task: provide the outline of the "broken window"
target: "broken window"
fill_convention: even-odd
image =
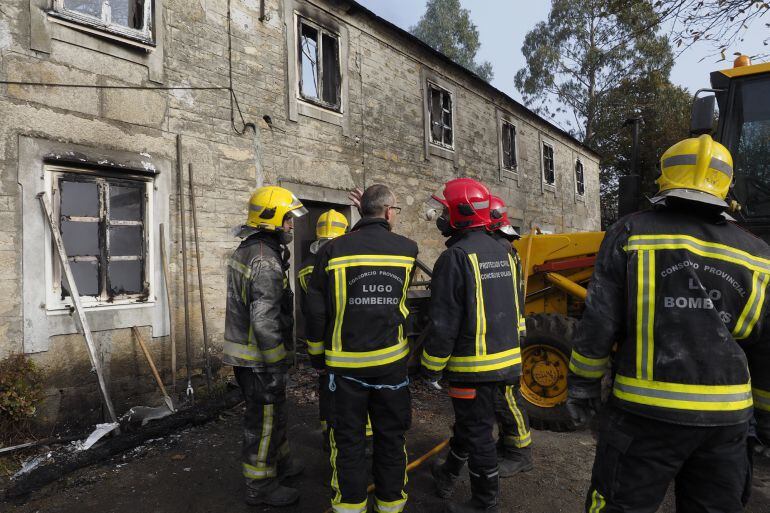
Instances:
[[[543,180],[546,185],[554,185],[555,183],[554,151],[552,146],[544,142],[543,145],[542,155],[543,175]]]
[[[339,50],[339,36],[300,17],[298,30],[299,78],[299,93],[303,99],[337,111],[341,110],[341,99],[340,88],[341,80]]]
[[[576,190],[578,195],[583,196],[585,192],[584,173],[584,168],[583,163],[579,160],[577,160],[575,166],[575,172]]]
[[[103,30],[125,36],[137,38],[149,42],[152,38],[152,0],[54,0],[54,8],[53,12],[71,21],[94,26]]]
[[[515,171],[517,167],[516,152],[516,127],[511,123],[503,120],[501,133],[502,141],[502,164],[504,169]]]
[[[58,200],[58,209],[60,229],[65,249],[80,295],[90,299],[90,303],[112,302],[118,299],[145,299],[148,288],[145,263],[148,255],[145,233],[147,202],[146,198],[147,182],[139,179],[135,180],[76,173],[57,174],[55,196]],[[70,295],[64,274],[59,270],[59,281],[62,300]]]
[[[428,85],[429,89],[430,143],[451,149],[453,146],[453,117],[452,94],[448,91],[439,87],[429,81]]]

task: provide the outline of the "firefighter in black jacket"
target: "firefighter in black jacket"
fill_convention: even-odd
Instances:
[[[298,490],[280,485],[280,480],[303,471],[301,464],[290,456],[286,434],[287,430],[286,397],[287,349],[293,348],[293,297],[286,273],[289,267],[286,245],[292,240],[293,218],[303,216],[307,211],[291,192],[281,187],[267,186],[256,190],[250,198],[248,219],[239,234],[244,239],[228,261],[226,309],[223,362],[232,366],[246,403],[242,460],[242,469],[247,485],[246,502],[251,505],[287,506],[299,500]]]
[[[677,512],[743,512],[742,497],[750,476],[746,445],[753,404],[760,435],[770,435],[770,345],[767,321],[767,296],[770,279],[770,247],[725,218],[725,199],[733,176],[732,159],[726,148],[704,135],[677,143],[662,154],[658,195],[653,199],[654,209],[626,216],[609,229],[601,246],[570,364],[568,407],[576,424],[586,424],[597,408],[601,391],[601,379],[611,358],[614,380],[609,409],[600,429],[591,483],[584,508],[588,512],[655,512],[660,504],[672,479],[676,483]]]
[[[455,412],[454,432],[446,461],[433,467],[438,493],[441,497],[448,498],[465,462],[469,463],[472,497],[466,504],[450,504],[447,511],[464,512],[500,512],[498,467],[493,430],[495,422],[494,400],[500,383],[515,385],[519,379],[521,363],[518,335],[519,313],[515,304],[518,286],[514,273],[515,265],[511,253],[490,235],[487,228],[490,223],[490,194],[483,185],[469,178],[461,178],[445,183],[443,197],[433,196],[444,208],[448,219],[442,215],[436,222],[443,234],[453,234],[446,243],[448,249],[441,254],[434,267],[431,288],[430,316],[432,327],[422,355],[422,369],[429,379],[436,380],[443,374],[450,383],[449,393]]]
[[[316,240],[311,244],[310,251],[311,255],[306,262],[302,264],[297,274],[299,283],[300,303],[303,312],[307,313],[307,294],[310,278],[312,274],[317,254],[321,247],[333,239],[344,234],[349,224],[346,217],[332,208],[320,215],[316,224]],[[319,372],[319,416],[323,434],[324,448],[328,453],[329,447],[327,433],[329,428],[327,423],[329,402],[328,375],[324,372]],[[323,344],[312,346],[308,344],[308,356],[323,354]]]
[[[365,426],[369,413],[373,428],[375,501],[373,510],[383,513],[400,513],[407,504],[405,434],[411,423],[410,398],[406,365],[409,349],[404,330],[407,315],[406,296],[418,251],[416,243],[391,231],[400,210],[391,191],[385,185],[373,185],[363,193],[360,209],[363,217],[350,232],[325,245],[319,251],[308,289],[307,314],[309,345],[315,348],[311,357],[314,367],[328,371],[330,396],[329,431],[332,470],[333,510],[339,513],[364,513],[367,509],[367,473],[365,455]]]
[[[519,384],[509,385],[500,382],[495,399],[495,411],[497,419],[499,436],[497,445],[499,472],[501,478],[511,477],[520,472],[527,472],[533,469],[531,450],[532,441],[528,417],[519,388]],[[520,237],[509,221],[506,204],[499,197],[492,195],[490,199],[490,234],[512,255],[514,264],[513,268],[514,278],[518,285],[516,292],[515,302],[518,313],[518,330],[520,343],[526,334],[524,284],[520,257],[511,243]]]

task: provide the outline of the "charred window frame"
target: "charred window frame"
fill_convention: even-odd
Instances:
[[[297,64],[298,92],[301,99],[307,102],[338,112],[342,112],[341,89],[342,79],[341,72],[340,35],[329,30],[305,18],[297,16]]]
[[[50,14],[67,22],[88,27],[103,32],[154,45],[153,21],[154,0],[53,0],[52,7]]]
[[[542,179],[545,186],[555,187],[555,169],[554,148],[552,144],[544,141],[542,144]]]
[[[509,171],[516,172],[518,165],[516,151],[516,125],[503,119],[501,129],[502,168]]]
[[[580,159],[576,159],[575,164],[575,177],[576,191],[577,195],[581,197],[585,195],[585,178],[584,165]]]
[[[450,149],[454,149],[454,113],[453,96],[451,92],[429,81],[428,84],[428,103],[430,134],[430,143],[443,148]]]
[[[127,304],[147,301],[149,293],[149,260],[150,248],[149,229],[151,225],[151,206],[152,181],[146,177],[99,173],[89,170],[66,170],[52,173],[53,203],[64,245],[84,306],[97,306],[113,304]],[[69,303],[69,293],[58,261],[55,261],[52,279],[54,305]]]

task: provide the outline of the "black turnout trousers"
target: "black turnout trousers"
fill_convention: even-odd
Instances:
[[[367,497],[368,475],[365,456],[366,442],[365,434],[368,414],[373,428],[373,474],[375,487],[375,510],[400,511],[406,501],[407,496],[405,492],[407,456],[405,446],[405,433],[411,425],[411,398],[408,385],[397,389],[383,388],[379,389],[368,387],[359,382],[364,382],[372,386],[403,384],[407,377],[403,371],[387,376],[349,379],[335,374],[329,404],[329,417],[332,475],[332,487],[335,493],[331,504],[341,511],[358,511],[363,504],[364,512]]]
[[[453,453],[461,459],[467,459],[470,471],[476,474],[487,475],[494,473],[497,468],[497,454],[493,431],[496,422],[495,405],[498,383],[474,383],[470,384],[450,383],[450,394],[455,414],[455,421],[450,446]]]
[[[662,501],[671,482],[675,483],[677,513],[738,513],[743,511],[742,499],[751,474],[746,443],[747,423],[729,426],[701,427],[672,424],[638,416],[610,407],[600,429],[590,488],[585,502],[585,511],[591,513],[655,513]]]
[[[252,368],[234,367],[234,374],[242,392],[245,404],[242,458],[243,474],[247,482],[272,480],[278,478],[277,469],[279,461],[289,457],[289,448],[287,438],[286,382],[284,374],[255,373]]]

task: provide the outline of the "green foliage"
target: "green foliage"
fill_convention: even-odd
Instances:
[[[516,73],[515,82],[526,103],[544,116],[566,118],[571,130],[588,145],[595,147],[594,135],[598,124],[599,109],[605,96],[617,87],[653,72],[661,72],[667,77],[673,62],[667,38],[658,36],[654,28],[659,20],[650,2],[645,0],[629,0],[620,7],[612,0],[554,0],[547,21],[538,23],[526,36],[522,49],[527,65]]]
[[[0,362],[0,434],[0,438],[4,438],[25,425],[36,413],[37,407],[43,398],[42,375],[32,360],[23,355],[13,355]]]
[[[667,77],[659,71],[619,85],[603,98],[597,117],[597,126],[594,140],[597,150],[603,155],[600,171],[600,188],[602,220],[605,227],[617,220],[618,181],[620,176],[631,171],[632,134],[630,127],[622,126],[627,118],[641,117],[638,171],[641,176],[641,202],[638,208],[644,208],[650,204],[646,199],[657,192],[655,181],[659,175],[658,165],[660,156],[667,148],[688,135],[692,97],[688,91],[669,82]]]
[[[469,11],[461,7],[460,0],[428,0],[425,13],[416,25],[410,28],[411,33],[436,50],[444,54],[454,61],[472,71],[488,82],[493,79],[492,65],[488,62],[476,63],[476,55],[480,47],[479,32],[475,24],[471,21]]]

